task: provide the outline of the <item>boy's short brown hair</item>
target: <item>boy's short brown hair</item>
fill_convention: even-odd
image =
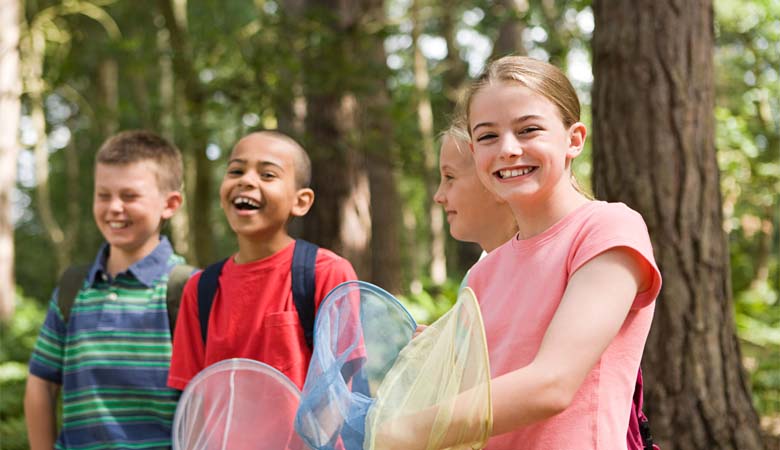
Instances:
[[[158,186],[162,192],[182,191],[183,166],[181,153],[178,148],[168,141],[155,133],[147,130],[128,130],[116,134],[108,138],[101,146],[96,155],[96,163],[111,165],[122,165],[144,161],[151,161],[157,166],[156,175]]]

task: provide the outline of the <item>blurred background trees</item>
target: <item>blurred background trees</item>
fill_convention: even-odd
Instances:
[[[688,55],[662,45],[677,32],[663,27],[658,15],[669,4],[647,1],[646,11],[630,2],[585,0],[156,0],[142,3],[115,0],[0,0],[0,312],[6,313],[0,336],[0,441],[3,448],[25,448],[24,423],[19,418],[25,361],[58,273],[69,263],[90,261],[101,241],[91,218],[92,157],[106,135],[127,128],[151,128],[171,139],[184,151],[186,172],[185,208],[167,228],[176,248],[199,266],[229,254],[236,246],[216,200],[216,190],[232,145],[241,135],[258,128],[278,128],[299,140],[314,159],[314,188],[318,199],[307,217],[291,225],[295,234],[336,250],[354,263],[361,277],[400,295],[420,322],[432,320],[448,308],[463,272],[477,259],[474,245],[456,243],[448,235],[441,211],[430,201],[438,179],[436,164],[438,134],[454,114],[454,105],[469,78],[478,74],[487,59],[510,53],[527,54],[562,66],[580,92],[585,122],[594,133],[585,155],[574,164],[581,184],[590,187],[593,174],[597,196],[621,200],[644,213],[653,232],[653,218],[643,206],[653,196],[662,198],[671,187],[662,171],[674,165],[674,157],[691,163],[711,164],[692,152],[689,156],[673,140],[660,138],[674,131],[670,125],[653,121],[651,100],[672,104],[670,114],[682,114],[675,92],[640,92],[630,86],[652,86],[642,54],[626,53],[629,77],[639,84],[613,85],[590,94],[594,83],[618,83],[593,51],[601,34],[627,52],[627,19],[598,20],[629,5],[647,27],[646,45],[658,47],[660,60],[670,65],[676,58],[702,58],[701,51],[715,56],[689,88],[712,89],[700,115],[684,117],[684,125],[710,139],[703,147],[715,154],[720,172],[701,177],[693,184],[716,196],[715,204],[690,200],[678,205],[677,224],[716,207],[712,231],[701,245],[723,245],[715,231],[722,230],[728,244],[728,259],[711,266],[704,258],[691,267],[716,274],[713,289],[722,296],[696,292],[697,303],[682,302],[665,287],[660,300],[678,308],[660,308],[645,361],[655,375],[648,406],[656,433],[666,449],[738,448],[716,421],[702,442],[674,442],[673,437],[692,427],[692,420],[657,417],[668,413],[666,398],[696,399],[691,390],[729,390],[710,381],[683,387],[660,379],[684,347],[665,347],[665,339],[706,335],[713,327],[726,326],[723,337],[714,341],[720,352],[729,345],[734,325],[724,318],[701,328],[685,305],[699,304],[734,317],[740,348],[734,345],[728,373],[748,375],[753,403],[768,434],[780,435],[780,3],[777,0],[715,0],[711,49],[695,47]],[[665,256],[690,243],[663,233],[653,235],[661,269],[671,281],[678,270]],[[647,162],[637,165],[635,158],[604,163],[604,152],[630,151]],[[616,104],[639,117],[645,111],[645,130],[641,117],[606,119]],[[702,30],[712,29],[707,3],[701,7]],[[678,376],[696,379],[694,365],[682,370]],[[596,166],[591,162],[591,141],[596,147]],[[592,125],[590,111],[593,104],[599,114]],[[18,70],[13,67],[14,50],[19,52]],[[610,141],[610,130],[625,137]],[[675,76],[687,77],[693,74],[679,70]]]

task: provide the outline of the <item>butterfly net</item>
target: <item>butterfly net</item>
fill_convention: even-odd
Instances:
[[[355,450],[362,449],[366,414],[373,401],[376,391],[401,350],[412,338],[416,325],[412,317],[392,295],[370,283],[351,281],[337,286],[323,300],[318,310],[314,331],[314,349],[295,422],[295,429],[311,448],[319,450],[332,449]]]
[[[415,437],[418,441],[416,448],[435,449],[443,448],[460,449],[483,448],[492,428],[492,410],[490,390],[490,373],[484,328],[478,304],[472,290],[466,287],[460,292],[458,300],[452,309],[426,329],[402,350],[376,391],[376,400],[367,414],[364,449],[372,450],[397,448],[393,443],[397,437],[403,437],[422,424],[431,424],[427,432]]]
[[[174,417],[173,430],[173,450],[236,450],[264,448],[286,450],[302,450],[307,448],[293,430],[293,420],[300,401],[300,393],[297,387],[279,371],[265,364],[247,359],[229,359],[209,366],[192,379],[182,394]]]

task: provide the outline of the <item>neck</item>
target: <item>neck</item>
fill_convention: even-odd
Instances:
[[[115,246],[110,246],[109,255],[106,264],[106,269],[112,277],[128,269],[130,265],[134,264],[150,254],[156,248],[159,243],[159,237],[156,239],[151,239],[142,246],[131,250],[122,249]]]
[[[270,256],[283,249],[295,240],[286,233],[280,233],[270,238],[260,238],[253,236],[238,236],[238,241],[239,249],[234,259],[237,264],[242,264],[259,260]]]
[[[480,247],[485,251],[489,253],[512,238],[517,233],[517,227],[514,216],[507,213],[508,219],[501,228],[501,232],[497,233],[492,233],[479,242]]]
[[[510,202],[518,227],[518,233],[519,239],[528,239],[544,232],[567,215],[590,200],[580,193],[578,193],[567,179],[565,185],[546,196],[519,202]]]

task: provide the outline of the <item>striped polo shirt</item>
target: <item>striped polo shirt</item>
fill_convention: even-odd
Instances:
[[[171,337],[167,312],[166,295],[168,273],[174,265],[183,263],[183,259],[175,254],[167,238],[163,237],[154,251],[112,279],[106,269],[109,246],[104,244],[91,268],[82,288],[77,295],[67,325],[56,301],[56,289],[30,360],[30,373],[63,386],[63,425],[56,444],[56,449],[150,449],[169,448],[171,444],[171,427],[179,392],[166,386],[171,352]]]

